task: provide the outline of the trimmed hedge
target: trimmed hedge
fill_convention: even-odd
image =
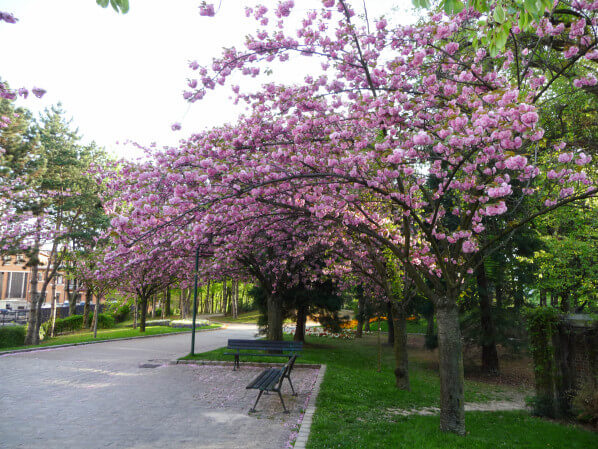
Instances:
[[[98,329],[104,329],[111,328],[115,326],[115,318],[111,315],[107,313],[100,313],[98,316]],[[88,329],[92,327],[93,319],[93,314],[90,314],[88,318],[87,325]]]
[[[83,329],[83,315],[73,315],[68,317],[56,319],[54,329],[54,334],[57,335],[66,333],[70,333]],[[100,313],[98,316],[98,328],[101,329],[111,328],[115,326],[115,319],[110,315],[106,313]],[[90,313],[87,322],[87,327],[90,328],[93,321],[93,313]],[[47,333],[50,322],[43,323],[43,329],[46,335]]]
[[[25,326],[2,326],[0,329],[0,348],[23,346],[24,342],[26,333]]]
[[[65,318],[60,318],[55,320],[54,330],[54,334],[56,335],[64,333],[74,332],[81,329],[83,325],[83,315],[73,315]],[[45,329],[47,334],[47,329],[49,325],[49,322],[44,323]]]

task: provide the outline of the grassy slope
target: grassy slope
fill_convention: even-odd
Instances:
[[[97,332],[97,338],[94,339],[92,332],[86,331],[80,331],[72,334],[62,335],[48,340],[39,345],[21,346],[10,348],[1,348],[0,352],[5,351],[19,349],[42,347],[52,346],[85,342],[100,340],[108,340],[112,339],[133,337],[157,335],[169,333],[175,333],[189,331],[189,329],[183,328],[173,328],[166,326],[148,326],[143,334],[137,329],[128,328],[100,329]],[[219,325],[209,325],[211,326],[198,327],[198,329],[216,328]]]
[[[579,429],[530,417],[526,412],[485,412],[467,413],[468,436],[462,438],[438,432],[438,416],[417,416],[403,417],[392,413],[392,409],[403,409],[438,405],[439,390],[437,373],[428,368],[429,364],[412,359],[410,369],[412,392],[397,391],[393,383],[392,367],[393,359],[390,348],[383,346],[382,372],[377,372],[377,351],[375,335],[359,341],[309,337],[304,352],[298,362],[326,363],[328,367],[325,379],[321,387],[308,446],[309,449],[342,448],[371,449],[375,448],[486,449],[502,448],[527,449],[552,448],[583,449],[598,446],[598,435]],[[466,380],[466,400],[473,402],[485,401],[502,397],[513,392],[511,388]],[[194,358],[230,360],[231,356],[223,356],[223,349],[202,354]]]
[[[219,316],[211,317],[210,320],[212,321],[226,323],[247,323],[256,324],[258,320],[259,316],[259,311],[255,310],[257,311],[252,311],[244,313],[238,315],[238,318],[234,319],[229,316]]]

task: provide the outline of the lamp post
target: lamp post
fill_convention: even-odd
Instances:
[[[199,253],[199,245],[196,250],[195,263],[194,293],[193,308],[192,331],[191,336],[192,334],[191,345],[191,355],[194,355],[195,347],[196,318],[197,314],[197,304],[198,282],[198,275]]]

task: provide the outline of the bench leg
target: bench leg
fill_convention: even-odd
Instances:
[[[233,368],[234,371],[238,369],[240,369],[239,362],[239,355],[237,354],[236,353],[235,358]]]
[[[260,391],[253,407],[253,408],[250,409],[250,412],[254,412],[256,411],[256,407],[263,393],[263,390],[260,390]]]
[[[290,413],[286,408],[283,398],[280,391],[281,390],[277,391],[277,392],[281,401],[284,411],[286,414]]]
[[[291,387],[292,391],[292,395],[295,396],[299,395],[295,392],[293,385],[291,381],[290,376],[287,376],[287,378]]]

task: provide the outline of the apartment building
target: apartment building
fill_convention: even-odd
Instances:
[[[28,309],[31,299],[31,267],[26,266],[27,259],[22,255],[18,254],[16,255],[3,255],[0,264],[0,309],[10,309],[15,310],[24,309]],[[50,284],[47,289],[45,304],[50,304],[53,287],[52,283],[55,282],[55,293],[57,304],[61,304],[68,303],[67,290],[67,282],[70,282],[70,292],[77,292],[76,302],[85,301],[85,292],[78,289],[76,281],[66,279],[63,273],[59,272],[55,278]],[[40,263],[38,275],[38,290],[42,289],[44,271],[47,267],[49,254],[41,252],[40,257]]]

